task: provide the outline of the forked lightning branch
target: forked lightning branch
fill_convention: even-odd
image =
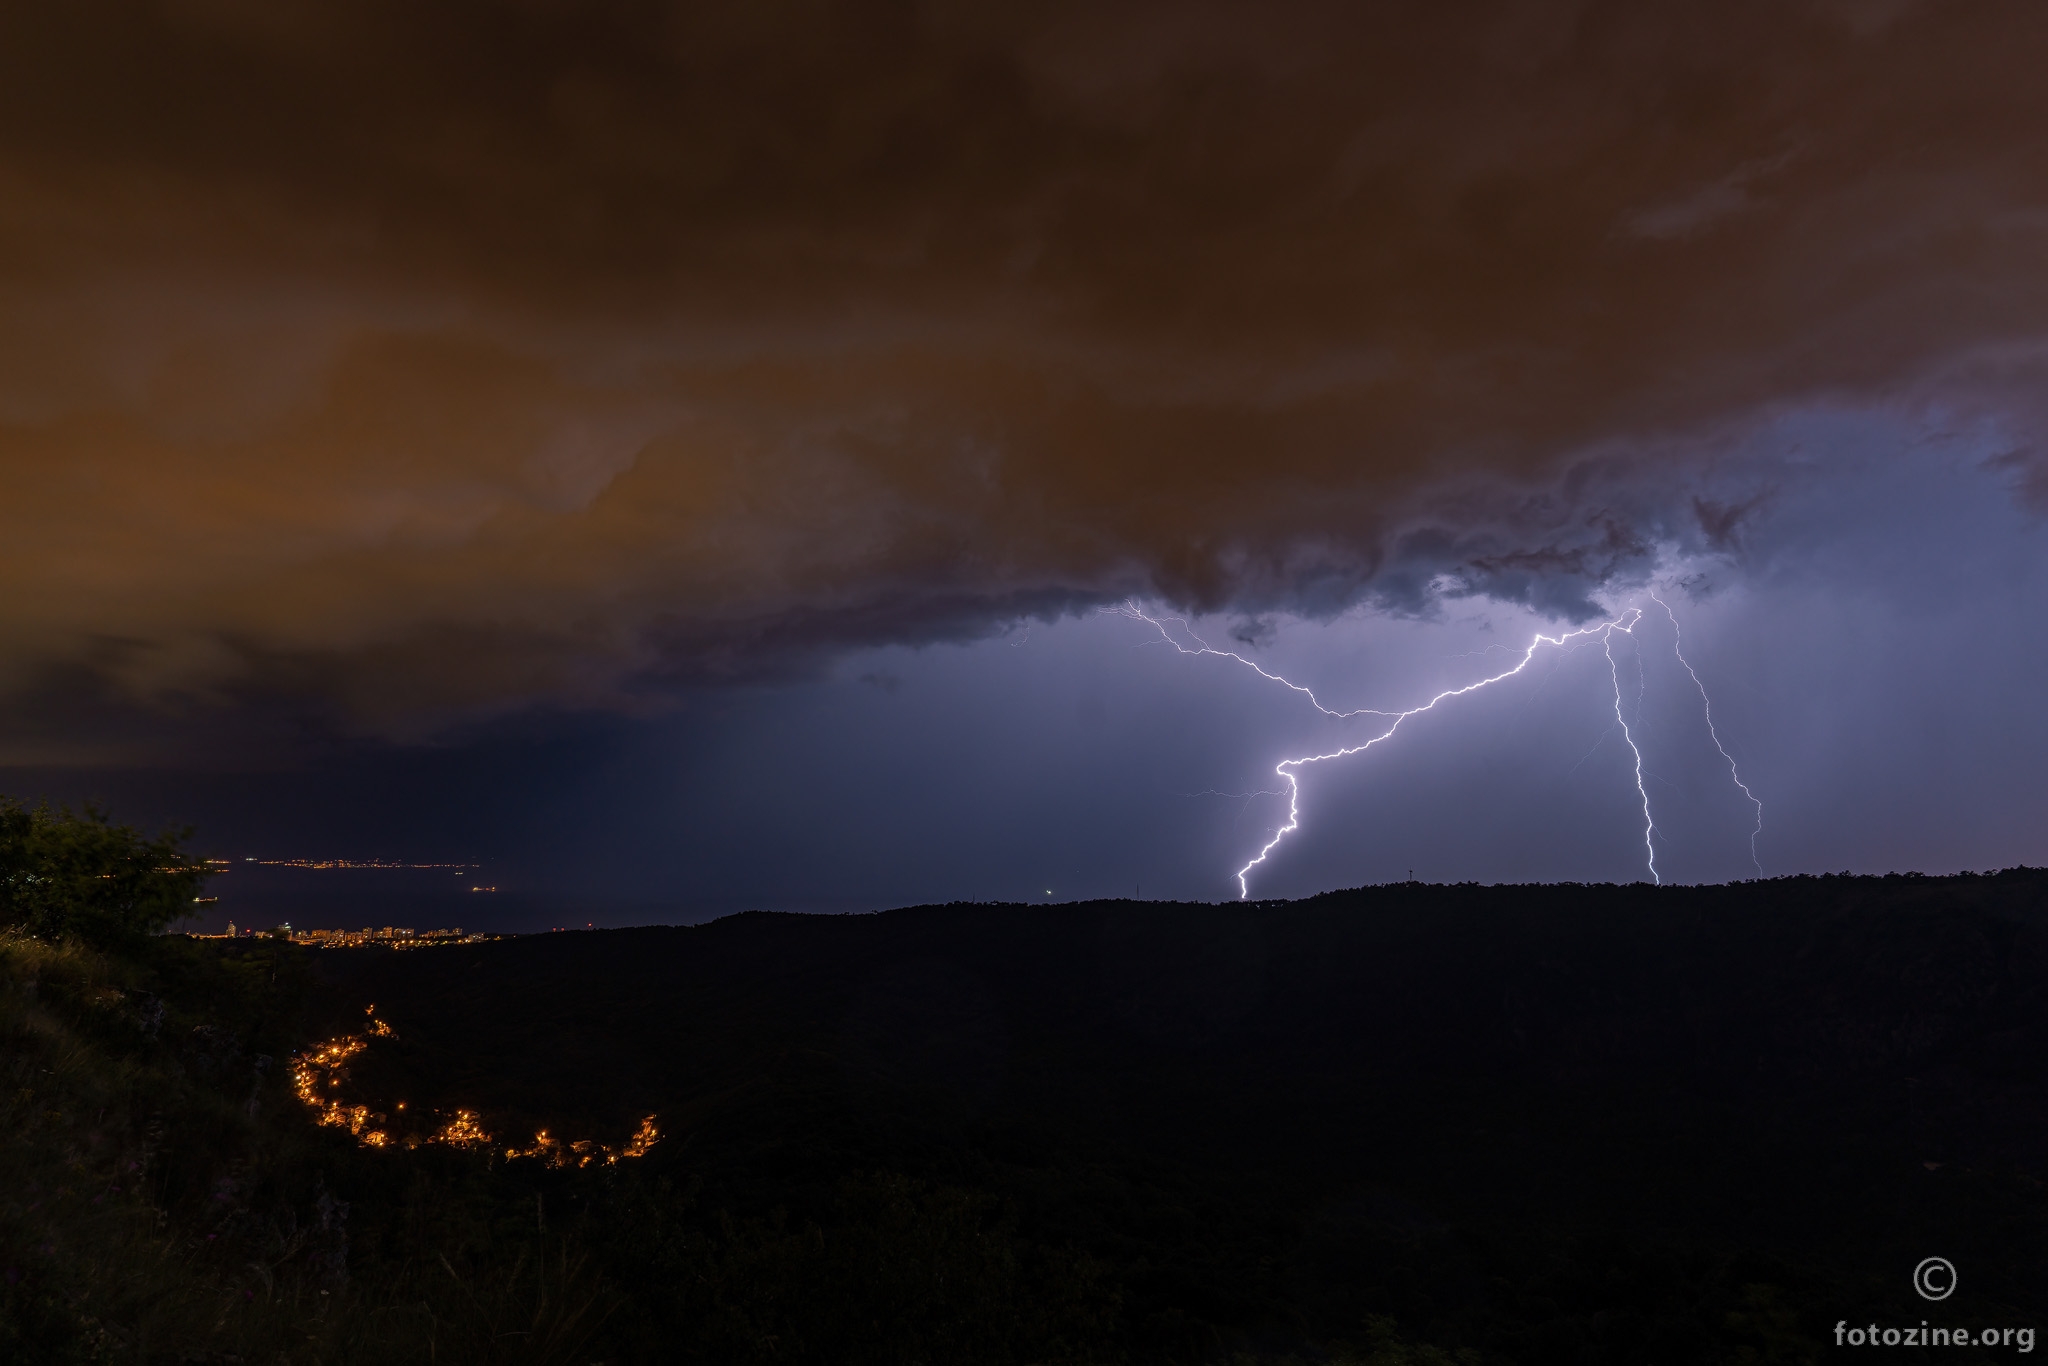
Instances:
[[[1385,718],[1385,728],[1364,741],[1323,752],[1281,759],[1273,770],[1286,784],[1287,816],[1264,845],[1235,874],[1242,899],[1248,899],[1251,873],[1268,862],[1287,838],[1301,827],[1300,771],[1307,766],[1349,758],[1389,740],[1409,718],[1433,711],[1441,704],[1481,691],[1523,673],[1543,650],[1600,643],[1609,665],[1615,723],[1630,751],[1634,784],[1642,815],[1646,866],[1652,880],[1662,885],[1656,859],[1657,832],[1636,733],[1625,713],[1621,670],[1612,645],[1617,633],[1632,637],[1644,617],[1644,609],[1633,605],[1609,620],[1555,635],[1536,634],[1514,666],[1469,684],[1443,690],[1418,705],[1399,711],[1364,708],[1336,710],[1324,705],[1314,691],[1270,671],[1242,655],[1208,645],[1182,617],[1149,615],[1132,601],[1110,611],[1155,628],[1160,638],[1181,654],[1229,659],[1306,699],[1318,712],[1338,720],[1366,716]],[[1756,845],[1762,830],[1763,806],[1743,780],[1713,721],[1710,700],[1701,678],[1683,654],[1677,618],[1654,590],[1646,595],[1672,622],[1674,655],[1698,690],[1709,735],[1729,770],[1732,781],[1755,810],[1755,824],[1750,836],[1751,860],[1761,874]],[[1639,665],[1637,709],[1640,718],[1641,686]],[[1180,628],[1177,636],[1167,623]]]

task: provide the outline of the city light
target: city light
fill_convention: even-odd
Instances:
[[[369,1048],[371,1039],[398,1040],[398,1033],[376,1014],[374,1003],[364,1010],[368,1021],[362,1032],[331,1039],[295,1057],[290,1068],[294,1093],[312,1112],[317,1125],[346,1129],[363,1147],[380,1148],[399,1146],[409,1149],[436,1144],[467,1150],[488,1150],[496,1141],[476,1110],[459,1108],[432,1130],[396,1135],[390,1117],[366,1104],[349,1104],[336,1094],[346,1086],[348,1063]],[[505,1159],[537,1159],[554,1168],[577,1168],[643,1157],[661,1140],[655,1115],[647,1115],[620,1149],[589,1139],[562,1141],[545,1129],[538,1132],[531,1148],[506,1147]],[[394,1113],[408,1110],[403,1100],[392,1107]]]
[[[505,1159],[536,1159],[556,1168],[584,1167],[596,1162],[613,1165],[622,1159],[643,1157],[660,1139],[655,1115],[644,1117],[624,1148],[617,1150],[590,1140],[579,1140],[565,1143],[555,1138],[546,1130],[537,1131],[533,1146],[526,1149],[509,1148],[505,1150]]]
[[[467,871],[482,867],[476,863],[420,863],[372,859],[269,859],[247,858],[243,862],[268,867],[282,867],[315,870],[434,870]]]

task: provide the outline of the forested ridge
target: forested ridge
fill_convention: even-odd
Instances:
[[[699,927],[555,934],[406,953],[157,935],[196,883],[177,839],[151,841],[98,815],[4,810],[5,1179],[0,1188],[0,1353],[22,1361],[1567,1362],[1813,1361],[1832,1351],[1835,1322],[2037,1324],[2048,1256],[2048,874],[1791,878],[1714,888],[1390,886],[1284,903],[922,907],[866,916],[740,915]],[[490,1143],[371,1146],[294,1095],[293,1061],[332,1039],[357,1037],[331,1101],[380,1115],[469,1113]],[[75,916],[39,872],[57,850],[74,899],[100,887],[93,858],[143,879]],[[1961,1288],[1938,1307],[1912,1294],[1910,1268],[1930,1254],[1955,1262]],[[657,1139],[629,1156],[627,1138],[650,1116]]]

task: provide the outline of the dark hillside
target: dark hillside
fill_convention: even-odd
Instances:
[[[2048,874],[2024,870],[1983,877],[1800,878],[1722,888],[1392,886],[1279,905],[934,906],[860,917],[738,916],[700,927],[549,935],[424,953],[329,951],[317,968],[354,1011],[373,1001],[400,1039],[367,1055],[352,1083],[386,1101],[474,1110],[515,1142],[542,1125],[615,1143],[651,1112],[665,1135],[628,1183],[687,1185],[698,1211],[828,1232],[848,1219],[847,1182],[877,1175],[993,1202],[1026,1248],[1060,1249],[1114,1290],[1117,1352],[1189,1361],[1228,1350],[1292,1351],[1399,1330],[1504,1361],[1806,1359],[1839,1320],[1917,1323],[1933,1311],[1907,1284],[1915,1262],[1939,1254],[1959,1266],[1962,1288],[1939,1311],[1979,1324],[2035,1324],[2048,1295]],[[617,1246],[660,1235],[633,1222],[650,1200],[613,1186],[607,1215]],[[626,1282],[663,1264],[650,1250],[620,1262]]]

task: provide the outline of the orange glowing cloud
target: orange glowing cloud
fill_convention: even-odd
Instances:
[[[1781,405],[1954,391],[2003,402],[2027,391],[2045,317],[2048,99],[2036,74],[2048,13],[2024,3],[1334,5],[550,5],[110,2],[24,8],[0,22],[0,664],[15,761],[131,744],[109,714],[285,716],[289,728],[408,735],[525,705],[648,707],[679,685],[786,670],[846,644],[943,636],[1140,591],[1211,607],[1410,602],[1432,576],[1512,563],[1563,581],[1557,611],[1677,530],[1567,477],[1587,457],[1621,461],[1651,508],[1690,508],[1685,442]]]

